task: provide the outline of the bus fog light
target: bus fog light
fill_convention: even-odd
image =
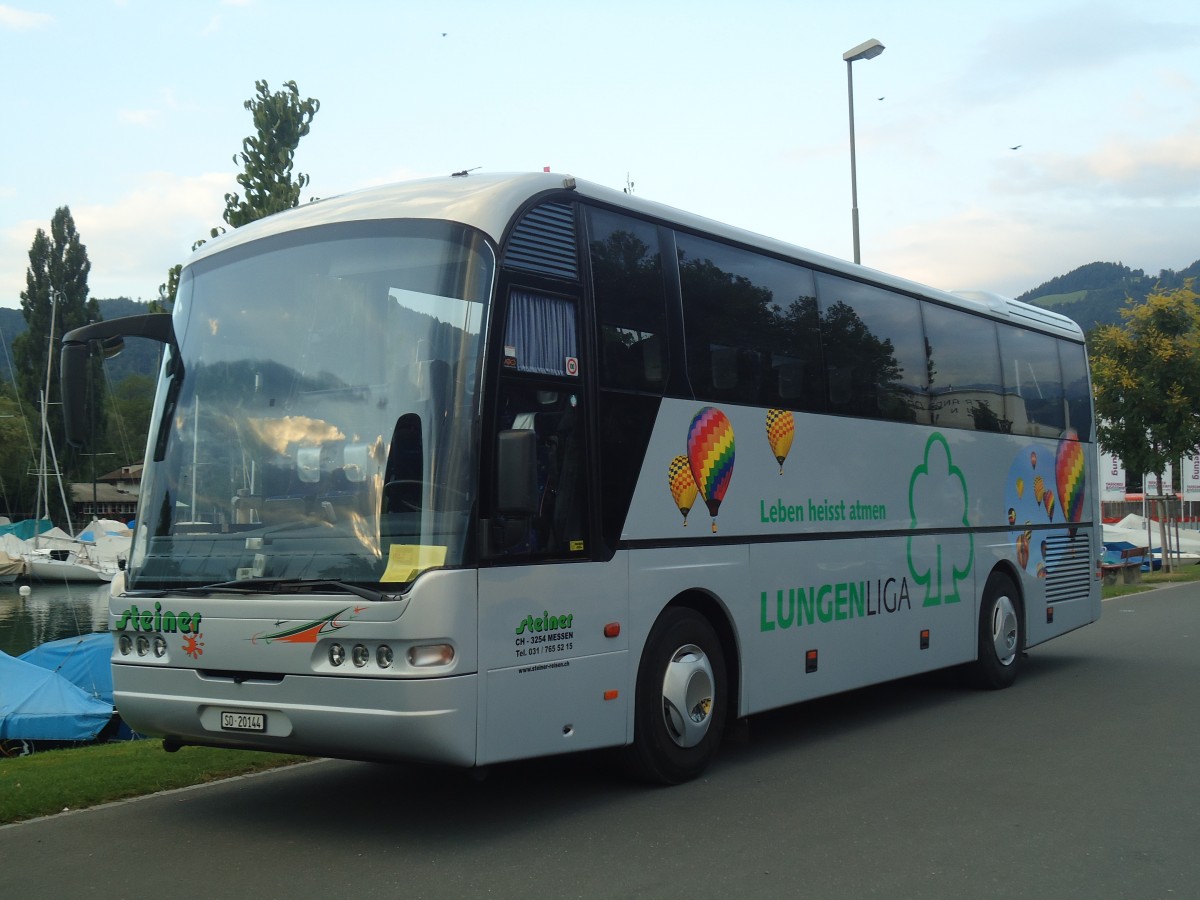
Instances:
[[[147,636],[141,635],[136,638],[136,648],[138,656],[144,657],[144,656],[148,655],[150,648],[150,642]]]
[[[381,669],[386,669],[392,666],[394,659],[394,654],[390,646],[383,644],[378,647],[376,655],[377,664]]]
[[[167,652],[167,643],[164,637],[160,634],[155,636],[153,643],[153,648],[155,657],[160,659],[166,656]]]
[[[352,661],[354,666],[358,668],[364,667],[370,659],[370,651],[364,644],[356,644],[352,651]]]
[[[122,634],[118,640],[118,647],[121,654],[127,656],[131,654],[133,650],[133,640],[128,634]]]
[[[335,643],[329,647],[329,662],[334,667],[339,667],[345,662],[345,651],[341,644]]]
[[[454,648],[448,644],[435,644],[433,645],[423,645],[410,647],[407,654],[409,663],[415,667],[424,667],[450,664],[454,657]]]

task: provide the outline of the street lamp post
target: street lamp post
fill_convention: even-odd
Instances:
[[[842,54],[847,66],[849,110],[850,159],[851,167],[852,207],[853,259],[856,264],[860,264],[859,218],[857,197],[853,91],[852,62],[859,60],[868,60],[876,57],[884,51],[884,45],[875,39],[871,39]]]

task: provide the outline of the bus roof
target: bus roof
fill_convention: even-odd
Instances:
[[[206,243],[187,261],[187,265],[217,252],[267,236],[329,223],[401,218],[426,218],[455,221],[478,229],[500,245],[518,213],[541,195],[569,192],[670,225],[766,251],[823,270],[865,280],[906,293],[927,298],[1081,341],[1084,335],[1077,324],[1066,316],[989,292],[965,291],[950,293],[719,222],[568,175],[541,172],[444,176],[373,187],[315,201],[253,222]]]

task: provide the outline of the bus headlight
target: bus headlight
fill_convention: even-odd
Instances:
[[[356,644],[352,651],[352,659],[353,665],[357,668],[361,668],[366,665],[370,658],[370,651],[364,644]]]
[[[155,657],[160,659],[166,656],[167,652],[167,643],[164,637],[160,633],[154,637],[153,646]]]
[[[394,659],[394,654],[389,645],[381,644],[378,648],[376,654],[376,660],[379,667],[386,670],[392,666]]]
[[[118,647],[120,652],[123,656],[127,656],[131,654],[133,650],[133,639],[127,634],[121,634],[118,640]]]
[[[139,635],[136,639],[136,648],[138,656],[143,657],[149,654],[150,648],[150,643],[149,638],[144,635]]]
[[[345,651],[341,644],[336,643],[332,643],[329,649],[329,662],[334,667],[339,667],[345,662]]]

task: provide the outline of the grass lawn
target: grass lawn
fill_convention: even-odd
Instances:
[[[1200,580],[1200,564],[1185,564],[1171,573],[1155,572],[1142,574],[1139,583],[1126,585],[1125,583],[1102,587],[1102,595],[1104,599],[1108,599],[1142,592],[1161,586],[1176,583],[1182,583]]]
[[[174,753],[165,752],[159,739],[121,742],[35,753],[27,756],[0,759],[0,825],[166,790],[188,786],[304,761],[307,757],[194,747],[186,747]]]

